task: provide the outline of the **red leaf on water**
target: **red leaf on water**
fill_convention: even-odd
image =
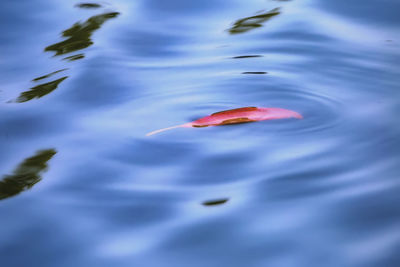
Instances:
[[[234,124],[267,120],[279,119],[292,118],[303,119],[302,115],[294,111],[289,110],[280,108],[273,108],[251,107],[244,107],[235,109],[218,112],[210,115],[185,124],[179,125],[158,130],[148,133],[147,136],[148,136],[168,130],[176,128],[202,127],[215,126]]]

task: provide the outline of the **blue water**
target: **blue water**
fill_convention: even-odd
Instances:
[[[0,7],[0,267],[166,266],[177,267],[249,267],[395,267],[400,266],[400,125],[398,117],[400,110],[400,2],[396,0],[308,0],[304,1],[230,0],[185,1],[181,0],[119,0],[111,2],[89,2],[36,0],[22,1],[2,0]],[[180,128],[148,137],[144,136],[150,131],[188,122],[215,112],[247,106],[278,107],[296,111],[305,116],[303,120],[290,119],[205,128]]]

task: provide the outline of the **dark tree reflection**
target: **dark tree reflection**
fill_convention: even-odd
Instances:
[[[82,59],[85,57],[84,54],[80,53],[81,54],[78,54],[70,56],[63,58],[64,60],[73,61],[77,60]]]
[[[65,80],[65,79],[69,77],[67,76],[61,78],[47,83],[41,84],[31,88],[27,91],[21,93],[19,97],[17,98],[16,102],[20,103],[25,102],[26,102],[33,99],[34,98],[40,98],[50,93],[56,89],[61,82]]]
[[[71,27],[62,32],[62,36],[68,39],[48,46],[43,50],[48,51],[54,51],[56,56],[66,54],[86,48],[93,44],[91,37],[93,33],[101,27],[105,21],[116,17],[121,13],[117,12],[109,12],[91,17],[84,22],[80,22],[76,23]],[[62,81],[63,81],[69,77],[64,75],[64,77],[45,83],[33,87],[28,90],[21,93],[17,99],[13,101],[9,101],[9,103],[13,102],[20,103],[26,102],[36,98],[40,98],[50,93],[56,89]],[[78,54],[66,56],[62,60],[71,61],[82,59],[86,56],[82,53],[78,53]],[[80,8],[100,8],[102,5],[95,3],[82,3],[75,5]],[[55,71],[49,74],[38,77],[32,80],[34,82],[49,78],[51,76],[60,72],[67,70],[67,68],[61,70]]]
[[[49,77],[61,72],[66,71],[64,70],[68,70],[68,68],[63,68],[65,69],[58,70],[53,72],[46,75],[41,76],[33,79],[32,81],[36,82],[37,81],[44,79],[49,78]]]
[[[68,53],[86,48],[93,44],[91,37],[92,33],[97,30],[101,27],[103,23],[109,19],[117,17],[119,14],[117,11],[108,13],[97,15],[90,18],[84,23],[76,23],[70,28],[62,32],[62,36],[68,38],[68,39],[58,43],[49,46],[45,48],[45,51],[54,51],[57,53],[54,55],[62,55]]]
[[[262,27],[264,22],[268,21],[271,18],[280,14],[279,8],[275,8],[265,13],[258,15],[245,18],[236,21],[233,26],[229,29],[229,34],[234,34],[243,33],[259,27]]]
[[[0,179],[0,199],[3,199],[14,196],[25,190],[29,189],[41,180],[41,173],[48,168],[47,162],[57,153],[54,149],[36,151],[36,155],[26,159],[14,170],[13,174],[9,175],[5,175],[1,181]]]

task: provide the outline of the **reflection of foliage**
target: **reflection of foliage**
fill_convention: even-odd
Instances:
[[[57,152],[53,149],[49,149],[47,150],[42,150],[37,152],[35,156],[25,159],[14,171],[12,175],[5,175],[3,179],[0,182],[0,199],[4,199],[9,197],[14,196],[25,190],[29,189],[34,186],[38,182],[42,180],[40,174],[48,168],[47,163]]]
[[[58,70],[43,76],[38,77],[32,80],[32,81],[36,81],[35,82],[40,80],[45,79],[53,75],[63,71],[67,70],[67,68],[59,70]]]
[[[259,27],[264,26],[261,24],[275,16],[280,14],[279,8],[274,8],[276,9],[273,9],[268,12],[258,15],[245,18],[239,20],[234,23],[234,24],[229,30],[230,33],[233,34],[243,33]]]
[[[100,28],[103,23],[109,19],[117,16],[120,14],[117,12],[112,12],[94,16],[90,18],[84,23],[76,23],[70,28],[62,32],[63,37],[69,37],[67,40],[51,45],[45,48],[45,51],[55,51],[56,55],[60,55],[86,48],[93,44],[91,37],[94,31]]]
[[[17,98],[16,102],[20,103],[29,101],[30,100],[34,98],[38,98],[43,97],[43,96],[48,94],[57,88],[60,83],[67,78],[69,77],[67,76],[66,76],[59,79],[43,84],[38,85],[34,87],[30,88],[31,89],[20,94],[21,95]]]
[[[78,54],[70,56],[63,58],[64,60],[73,61],[77,60],[82,59],[85,57],[84,54],[80,53],[82,54]]]

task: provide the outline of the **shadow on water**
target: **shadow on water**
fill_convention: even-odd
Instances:
[[[68,76],[65,76],[61,78],[50,82],[38,85],[34,87],[30,88],[31,89],[20,94],[20,95],[16,100],[17,103],[21,103],[26,102],[33,99],[34,98],[40,98],[50,93],[56,89],[61,82],[68,78]]]
[[[265,13],[258,15],[245,18],[236,21],[233,26],[229,29],[229,33],[232,34],[237,34],[247,32],[256,28],[264,26],[263,25],[263,23],[271,19],[271,18],[280,14],[279,8],[275,8]]]
[[[48,149],[46,150],[41,150],[36,152],[36,155],[26,159],[15,169],[12,175],[5,175],[0,182],[0,200],[3,199],[14,196],[26,190],[31,188],[42,179],[40,174],[48,168],[47,162],[57,153],[55,149]]]
[[[109,19],[117,17],[121,13],[115,12],[111,12],[94,16],[90,18],[84,23],[76,23],[70,28],[62,32],[62,37],[69,37],[67,40],[51,45],[45,48],[45,51],[56,51],[56,56],[65,54],[86,48],[93,44],[91,37],[92,34],[101,27],[103,23]]]

